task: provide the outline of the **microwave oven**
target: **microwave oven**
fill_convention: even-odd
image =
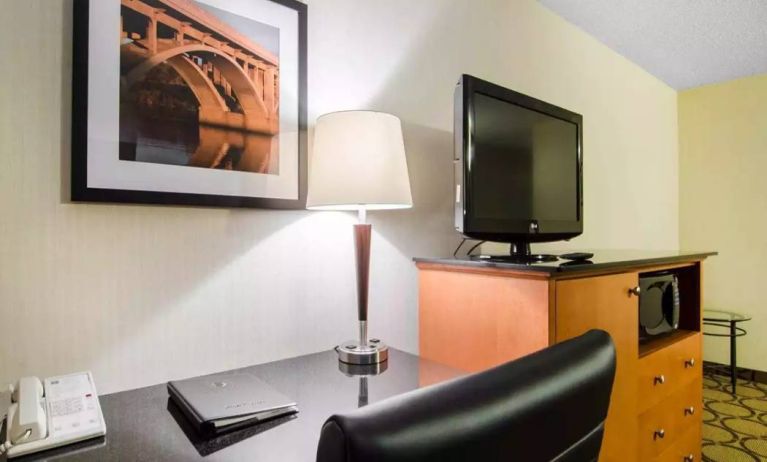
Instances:
[[[640,291],[639,296],[639,339],[646,339],[651,337],[668,333],[678,329],[680,308],[679,285],[677,275],[670,273],[653,273],[645,275],[640,275],[639,280]]]

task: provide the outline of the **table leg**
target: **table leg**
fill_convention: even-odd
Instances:
[[[732,392],[734,395],[736,392],[736,372],[737,364],[736,341],[736,325],[734,321],[730,321],[730,361]]]

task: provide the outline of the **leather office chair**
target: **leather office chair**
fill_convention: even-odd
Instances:
[[[593,330],[581,336],[489,370],[393,397],[348,413],[330,417],[322,427],[316,462],[369,462],[522,461],[527,462],[546,461],[569,462],[596,461],[599,455],[615,370],[615,350],[611,339],[605,331]]]

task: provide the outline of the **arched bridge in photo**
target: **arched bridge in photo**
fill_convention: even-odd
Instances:
[[[145,77],[156,66],[163,63],[172,67],[192,91],[198,102],[199,123],[261,133],[276,134],[279,126],[279,58],[190,0],[121,0],[121,91],[125,91]]]

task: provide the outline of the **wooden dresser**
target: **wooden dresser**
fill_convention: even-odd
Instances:
[[[617,368],[600,461],[660,461],[693,462],[701,460],[702,357],[701,352],[702,261],[715,253],[624,252],[597,252],[591,264],[563,265],[559,262],[525,265],[483,260],[416,258],[419,271],[420,356],[467,371],[479,371],[522,356],[596,328],[605,330],[611,334],[617,348]],[[680,330],[639,344],[638,288],[640,273],[671,271],[678,276],[680,291]]]

